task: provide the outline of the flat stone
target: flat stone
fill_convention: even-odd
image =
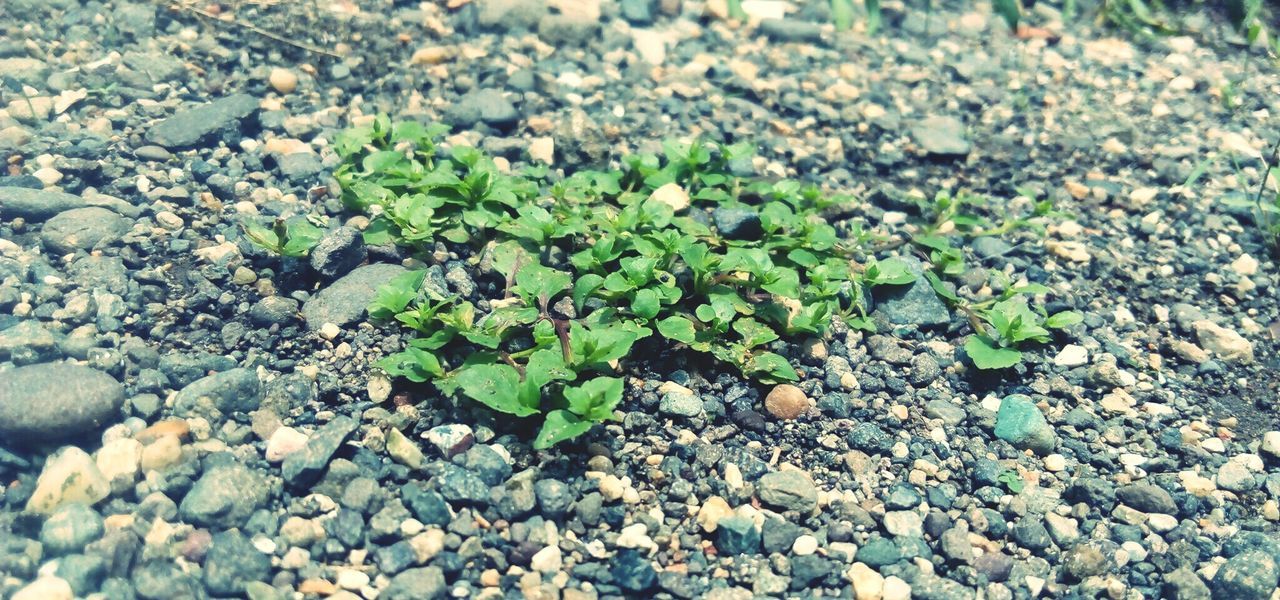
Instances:
[[[108,374],[88,367],[69,363],[46,363],[15,368],[0,373],[0,436],[7,440],[23,442],[37,440],[43,442],[65,439],[95,429],[119,419],[125,395],[123,386]]]
[[[235,368],[199,379],[184,387],[174,397],[174,413],[183,416],[201,416],[212,419],[220,416],[224,418],[233,413],[248,413],[258,408],[263,396],[263,389],[255,371],[245,368]]]
[[[882,316],[893,325],[913,325],[924,328],[939,327],[949,324],[951,319],[950,311],[923,276],[923,264],[913,256],[899,257],[917,278],[913,283],[902,285],[886,285],[876,286],[872,291],[876,303],[872,313]]]
[[[813,510],[817,503],[817,491],[812,480],[804,473],[793,470],[785,470],[766,474],[757,481],[757,493],[761,501],[769,505],[785,510],[795,510],[801,512],[808,512]]]
[[[341,327],[357,322],[366,315],[367,306],[375,298],[378,287],[408,271],[402,266],[384,263],[376,263],[356,268],[313,296],[303,305],[302,313],[310,330],[315,331],[319,329],[328,322]]]
[[[147,141],[171,150],[189,148],[198,146],[202,140],[214,133],[234,125],[258,111],[258,99],[246,94],[235,94],[195,107],[181,111],[151,127],[144,136]]]
[[[85,207],[87,203],[80,197],[62,192],[7,186],[0,186],[0,215],[8,219],[21,218],[31,221],[42,221],[57,214],[70,210]]]

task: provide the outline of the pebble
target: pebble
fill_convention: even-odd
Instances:
[[[810,407],[810,401],[801,389],[791,384],[781,384],[774,387],[765,398],[765,408],[770,414],[779,419],[786,420],[794,420],[806,413]]]
[[[269,85],[279,93],[287,95],[291,93],[297,88],[298,82],[298,77],[296,73],[290,69],[277,67],[272,69],[269,75]]]

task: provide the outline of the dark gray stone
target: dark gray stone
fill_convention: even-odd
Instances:
[[[257,581],[266,581],[270,574],[271,566],[269,557],[258,550],[239,530],[233,530],[213,534],[204,565],[203,580],[207,589],[216,596],[239,596],[244,594],[246,583]]]
[[[252,305],[248,315],[251,321],[260,327],[269,327],[276,324],[284,324],[290,321],[297,315],[300,305],[298,301],[291,298],[275,295],[263,297]]]
[[[718,207],[712,213],[712,218],[716,228],[724,238],[735,240],[755,240],[760,238],[763,234],[762,222],[758,213],[749,207],[740,206]]]
[[[394,576],[387,588],[380,593],[378,597],[382,600],[434,600],[444,596],[447,588],[443,571],[437,567],[424,567],[406,570]]]
[[[822,40],[822,27],[817,23],[788,19],[770,19],[762,19],[759,26],[759,31],[774,41],[785,42],[816,42]]]
[[[207,470],[186,495],[179,506],[179,515],[183,520],[196,526],[226,529],[243,526],[253,512],[266,504],[269,493],[267,482],[261,474],[237,463],[216,466]]]
[[[886,285],[876,286],[873,291],[875,302],[874,314],[882,316],[893,325],[915,325],[919,327],[941,327],[950,323],[951,315],[946,306],[923,276],[923,266],[917,258],[910,256],[904,256],[899,258],[907,264],[909,271],[918,277],[913,283],[905,285]]]
[[[103,248],[120,241],[124,234],[129,232],[129,220],[99,206],[87,206],[82,208],[61,212],[45,222],[45,226],[40,231],[40,240],[50,252],[67,255],[80,249],[87,252],[94,248]]]
[[[208,136],[233,126],[238,126],[242,120],[258,111],[258,99],[246,94],[235,94],[192,108],[181,111],[151,127],[144,136],[147,141],[171,150],[195,147]]]
[[[339,415],[312,434],[303,448],[288,455],[282,465],[282,474],[287,484],[294,486],[304,486],[317,481],[327,468],[331,459],[341,446],[358,429],[358,423],[350,417]]]
[[[288,179],[295,182],[301,182],[311,179],[324,171],[324,165],[318,156],[309,152],[294,152],[278,158],[277,165],[281,173]]]
[[[656,581],[657,575],[650,562],[643,553],[630,549],[622,549],[615,555],[610,572],[614,579],[614,583],[627,592],[636,593],[644,592],[652,587]]]
[[[18,187],[0,186],[0,215],[7,219],[22,218],[31,221],[42,221],[57,214],[70,210],[85,207],[86,203],[82,198],[62,192],[33,189]]]
[[[51,441],[65,439],[97,428],[117,420],[124,401],[124,387],[108,374],[85,366],[66,363],[47,363],[15,368],[0,373],[0,438],[15,441]]]
[[[448,122],[459,127],[470,127],[480,123],[500,128],[513,126],[519,121],[520,115],[515,106],[503,94],[501,90],[490,88],[482,88],[470,92],[457,100],[446,112]]]
[[[356,322],[365,316],[367,307],[375,297],[378,287],[407,271],[399,265],[376,263],[357,268],[334,282],[316,294],[303,305],[302,313],[310,330],[317,330],[326,323],[344,326]]]
[[[245,368],[236,368],[199,379],[186,386],[177,393],[174,400],[174,413],[184,416],[202,416],[209,418],[224,417],[236,412],[247,413],[257,409],[263,397],[262,386],[255,371]]]
[[[344,226],[327,233],[311,251],[310,260],[313,269],[323,277],[330,279],[343,275],[355,268],[368,257],[361,232],[353,227]]]
[[[1157,513],[1174,515],[1178,513],[1177,506],[1171,494],[1162,488],[1150,483],[1136,483],[1121,487],[1116,492],[1115,496],[1122,503],[1130,507],[1146,513]]]

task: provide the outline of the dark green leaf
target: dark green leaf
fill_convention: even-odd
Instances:
[[[533,444],[533,448],[537,450],[545,450],[563,441],[575,438],[589,431],[592,426],[592,422],[579,419],[567,410],[553,410],[547,414],[542,426]]]

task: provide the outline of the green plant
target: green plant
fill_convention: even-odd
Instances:
[[[370,215],[366,241],[405,245],[426,259],[443,243],[474,266],[489,293],[479,298],[462,298],[427,280],[425,270],[412,271],[381,287],[368,312],[377,321],[398,323],[413,333],[403,349],[377,363],[388,375],[434,386],[446,395],[472,400],[502,414],[542,420],[534,445],[541,449],[586,432],[593,423],[609,420],[624,394],[623,374],[638,343],[651,352],[692,352],[736,368],[745,376],[767,384],[799,379],[797,371],[779,351],[788,340],[823,335],[836,317],[851,327],[874,330],[863,299],[876,286],[912,284],[916,277],[902,259],[877,256],[884,238],[855,225],[839,236],[827,216],[852,201],[791,180],[766,181],[734,176],[730,164],[751,158],[752,145],[665,141],[661,153],[627,156],[620,170],[579,172],[552,182],[542,168],[506,174],[479,151],[461,146],[442,151],[434,142],[444,129],[377,118],[338,137],[334,146],[344,162],[336,171],[346,205]],[[1008,230],[938,197],[932,207],[932,237],[912,240],[920,247],[932,248],[935,288],[963,262],[961,250],[941,241],[954,231]]]
[[[277,218],[269,228],[248,220],[242,223],[242,228],[247,239],[252,243],[276,254],[294,258],[306,256],[324,235],[324,229],[312,222],[307,216],[295,216],[287,219]]]
[[[998,299],[986,306],[972,306],[965,309],[975,332],[964,345],[966,353],[978,369],[1003,369],[1018,364],[1023,356],[1019,347],[1029,342],[1045,343],[1050,340],[1050,329],[1060,329],[1083,321],[1083,315],[1074,311],[1064,311],[1049,315],[1031,308],[1028,304],[1026,294],[1047,293],[1049,289],[1034,283],[1009,289]]]
[[[1025,487],[1025,482],[1016,469],[1005,469],[998,474],[997,481],[1004,485],[1009,492],[1016,495],[1020,493]]]

